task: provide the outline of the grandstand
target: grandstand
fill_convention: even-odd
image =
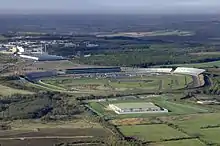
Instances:
[[[183,67],[179,67],[172,73],[177,74],[191,75],[193,77],[193,81],[194,81],[192,86],[193,88],[197,87],[201,87],[201,86],[205,85],[204,76],[202,73],[206,72],[205,71],[204,69],[190,68]]]
[[[39,61],[54,61],[61,60],[65,60],[67,59],[61,56],[52,55],[46,54],[20,54],[22,55],[18,55],[21,57],[27,59]]]
[[[58,75],[59,74],[55,71],[47,71],[43,72],[34,72],[28,73],[25,75],[27,79],[32,81],[38,79],[48,77],[50,77]]]
[[[129,72],[144,73],[171,73],[173,69],[171,68],[121,68],[123,72]]]
[[[179,67],[175,70],[174,71],[173,73],[181,74],[185,74],[195,76],[197,76],[203,73],[204,72],[206,71],[203,69],[191,68]]]
[[[170,68],[142,68],[138,69],[138,72],[149,73],[172,73],[170,72],[174,69]]]
[[[67,74],[82,74],[97,73],[110,73],[117,72],[121,72],[121,68],[119,67],[110,67],[106,68],[80,68],[68,69],[64,72]]]

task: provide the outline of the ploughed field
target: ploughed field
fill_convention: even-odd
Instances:
[[[39,129],[41,130],[35,132],[33,131],[14,131],[0,132],[0,144],[4,145],[5,146],[15,146],[13,145],[20,146],[25,146],[23,145],[32,146],[37,146],[41,145],[54,146],[54,144],[69,143],[83,143],[89,143],[97,140],[106,138],[107,137],[111,134],[110,132],[101,128],[82,128],[84,129],[78,128],[73,128],[75,129],[67,128],[48,128],[46,129]]]
[[[37,120],[16,120],[10,123],[6,121],[7,125],[11,128],[8,130],[0,130],[0,144],[4,146],[41,146],[39,145],[46,146],[53,146],[56,144],[61,146],[61,144],[71,143],[76,144],[80,143],[80,145],[83,145],[83,143],[96,143],[102,141],[112,135],[111,131],[107,129],[102,127],[100,124],[96,123],[89,122],[84,120],[62,121],[50,122],[44,123],[46,122],[40,122]]]
[[[77,91],[89,93],[102,92],[125,92],[130,91],[135,92],[147,91],[151,92],[162,91],[167,91],[185,88],[187,85],[193,81],[191,76],[177,75],[151,75],[147,76],[141,76],[131,77],[113,78],[115,77],[109,78],[94,78],[84,77],[80,78],[68,77],[58,77],[50,78],[42,80],[41,81],[40,83],[45,86],[57,89],[64,89],[70,91]]]

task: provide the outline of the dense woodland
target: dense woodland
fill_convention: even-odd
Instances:
[[[52,92],[42,91],[44,92],[39,92],[33,95],[14,95],[7,97],[1,97],[0,104],[0,119],[2,120],[6,120],[27,119],[32,119],[53,120],[65,120],[69,119],[74,118],[75,115],[79,115],[83,112],[82,108],[78,106],[77,102],[73,103],[75,104],[71,104],[67,103],[69,95],[64,94],[56,92]]]

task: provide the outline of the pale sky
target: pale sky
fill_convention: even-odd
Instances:
[[[46,12],[55,13],[114,13],[128,13],[130,14],[141,13],[145,14],[150,13],[220,13],[220,0],[0,0],[0,12],[11,12],[11,13],[19,11],[28,12],[33,12],[42,13]]]

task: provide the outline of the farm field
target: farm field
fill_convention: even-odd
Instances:
[[[121,126],[132,125],[140,125],[149,124],[153,124],[151,123],[157,124],[161,123],[160,121],[155,118],[149,119],[151,118],[126,118],[124,119],[119,119],[111,120],[110,123],[117,126]]]
[[[100,125],[98,123],[94,123],[88,122],[82,120],[64,121],[50,122],[46,123],[40,122],[36,120],[16,120],[18,121],[14,121],[9,124],[11,126],[11,130],[1,131],[0,134],[0,144],[2,144],[5,146],[13,146],[16,142],[16,146],[30,145],[31,146],[43,145],[48,144],[48,146],[54,146],[54,144],[56,144],[68,142],[74,142],[76,143],[80,141],[92,141],[102,139],[111,135],[113,134],[109,131],[105,129]],[[18,140],[22,138],[24,138],[24,140]]]
[[[149,145],[152,146],[205,146],[205,144],[204,144],[197,139],[187,139],[183,140],[173,141],[168,141],[155,144]]]
[[[89,141],[94,141],[97,139],[91,138],[79,138],[75,139],[73,138],[68,137],[70,138],[58,138],[38,139],[34,139],[18,140],[0,140],[0,144],[3,146],[54,146],[56,144],[60,146],[65,146],[65,143],[71,143],[82,146],[102,146],[99,144],[88,145]],[[83,141],[86,143],[84,144],[78,141]]]
[[[186,31],[170,30],[171,31],[162,30],[160,31],[156,31],[146,32],[122,32],[111,34],[101,34],[96,36],[99,37],[114,37],[119,36],[134,37],[148,37],[152,36],[150,37],[155,36],[191,36],[195,34],[192,32]]]
[[[178,138],[185,138],[189,136],[176,130],[164,124],[156,124],[154,125],[136,125],[124,126],[120,126],[118,127],[119,129],[125,136],[130,137],[134,137],[141,140],[153,142],[157,142],[158,141],[171,139]]]
[[[42,86],[43,84],[47,84],[48,87],[51,86],[54,88],[60,89],[64,88],[69,91],[77,91],[84,92],[89,93],[87,92],[95,93],[100,91],[113,92],[135,92],[133,93],[144,91],[155,92],[159,90],[160,91],[165,91],[170,90],[181,89],[187,86],[187,84],[191,83],[192,81],[192,77],[188,76],[180,75],[162,75],[160,76],[151,76],[122,78],[116,79],[118,78],[85,78],[87,77],[82,78],[78,78],[74,79],[73,77],[62,77],[50,78],[42,80],[41,81]]]
[[[172,123],[185,131],[187,134],[192,135],[197,135],[202,139],[208,142],[220,145],[219,133],[220,135],[220,127],[217,125],[220,125],[219,118],[220,120],[220,114],[218,113],[210,113],[208,114],[190,115],[185,116],[173,117],[166,117],[160,118],[162,121]]]
[[[210,67],[211,68],[215,66],[218,67],[220,67],[220,61],[215,61],[211,62],[199,63],[185,64],[178,64],[166,65],[171,67],[172,66],[176,66],[183,67],[181,66],[187,67],[202,68],[209,68]]]
[[[35,130],[37,128],[102,128],[101,124],[89,122],[82,120],[78,119],[80,120],[61,121],[51,122],[41,122],[37,120],[15,120],[7,124],[11,125],[10,126],[12,130]]]
[[[217,52],[200,52],[194,53],[190,53],[190,55],[197,55],[195,56],[199,55],[197,56],[204,55],[219,55],[220,53],[219,51],[215,51]]]
[[[33,93],[29,91],[16,89],[9,87],[1,85],[0,86],[0,95],[7,96],[15,94],[33,94]]]

